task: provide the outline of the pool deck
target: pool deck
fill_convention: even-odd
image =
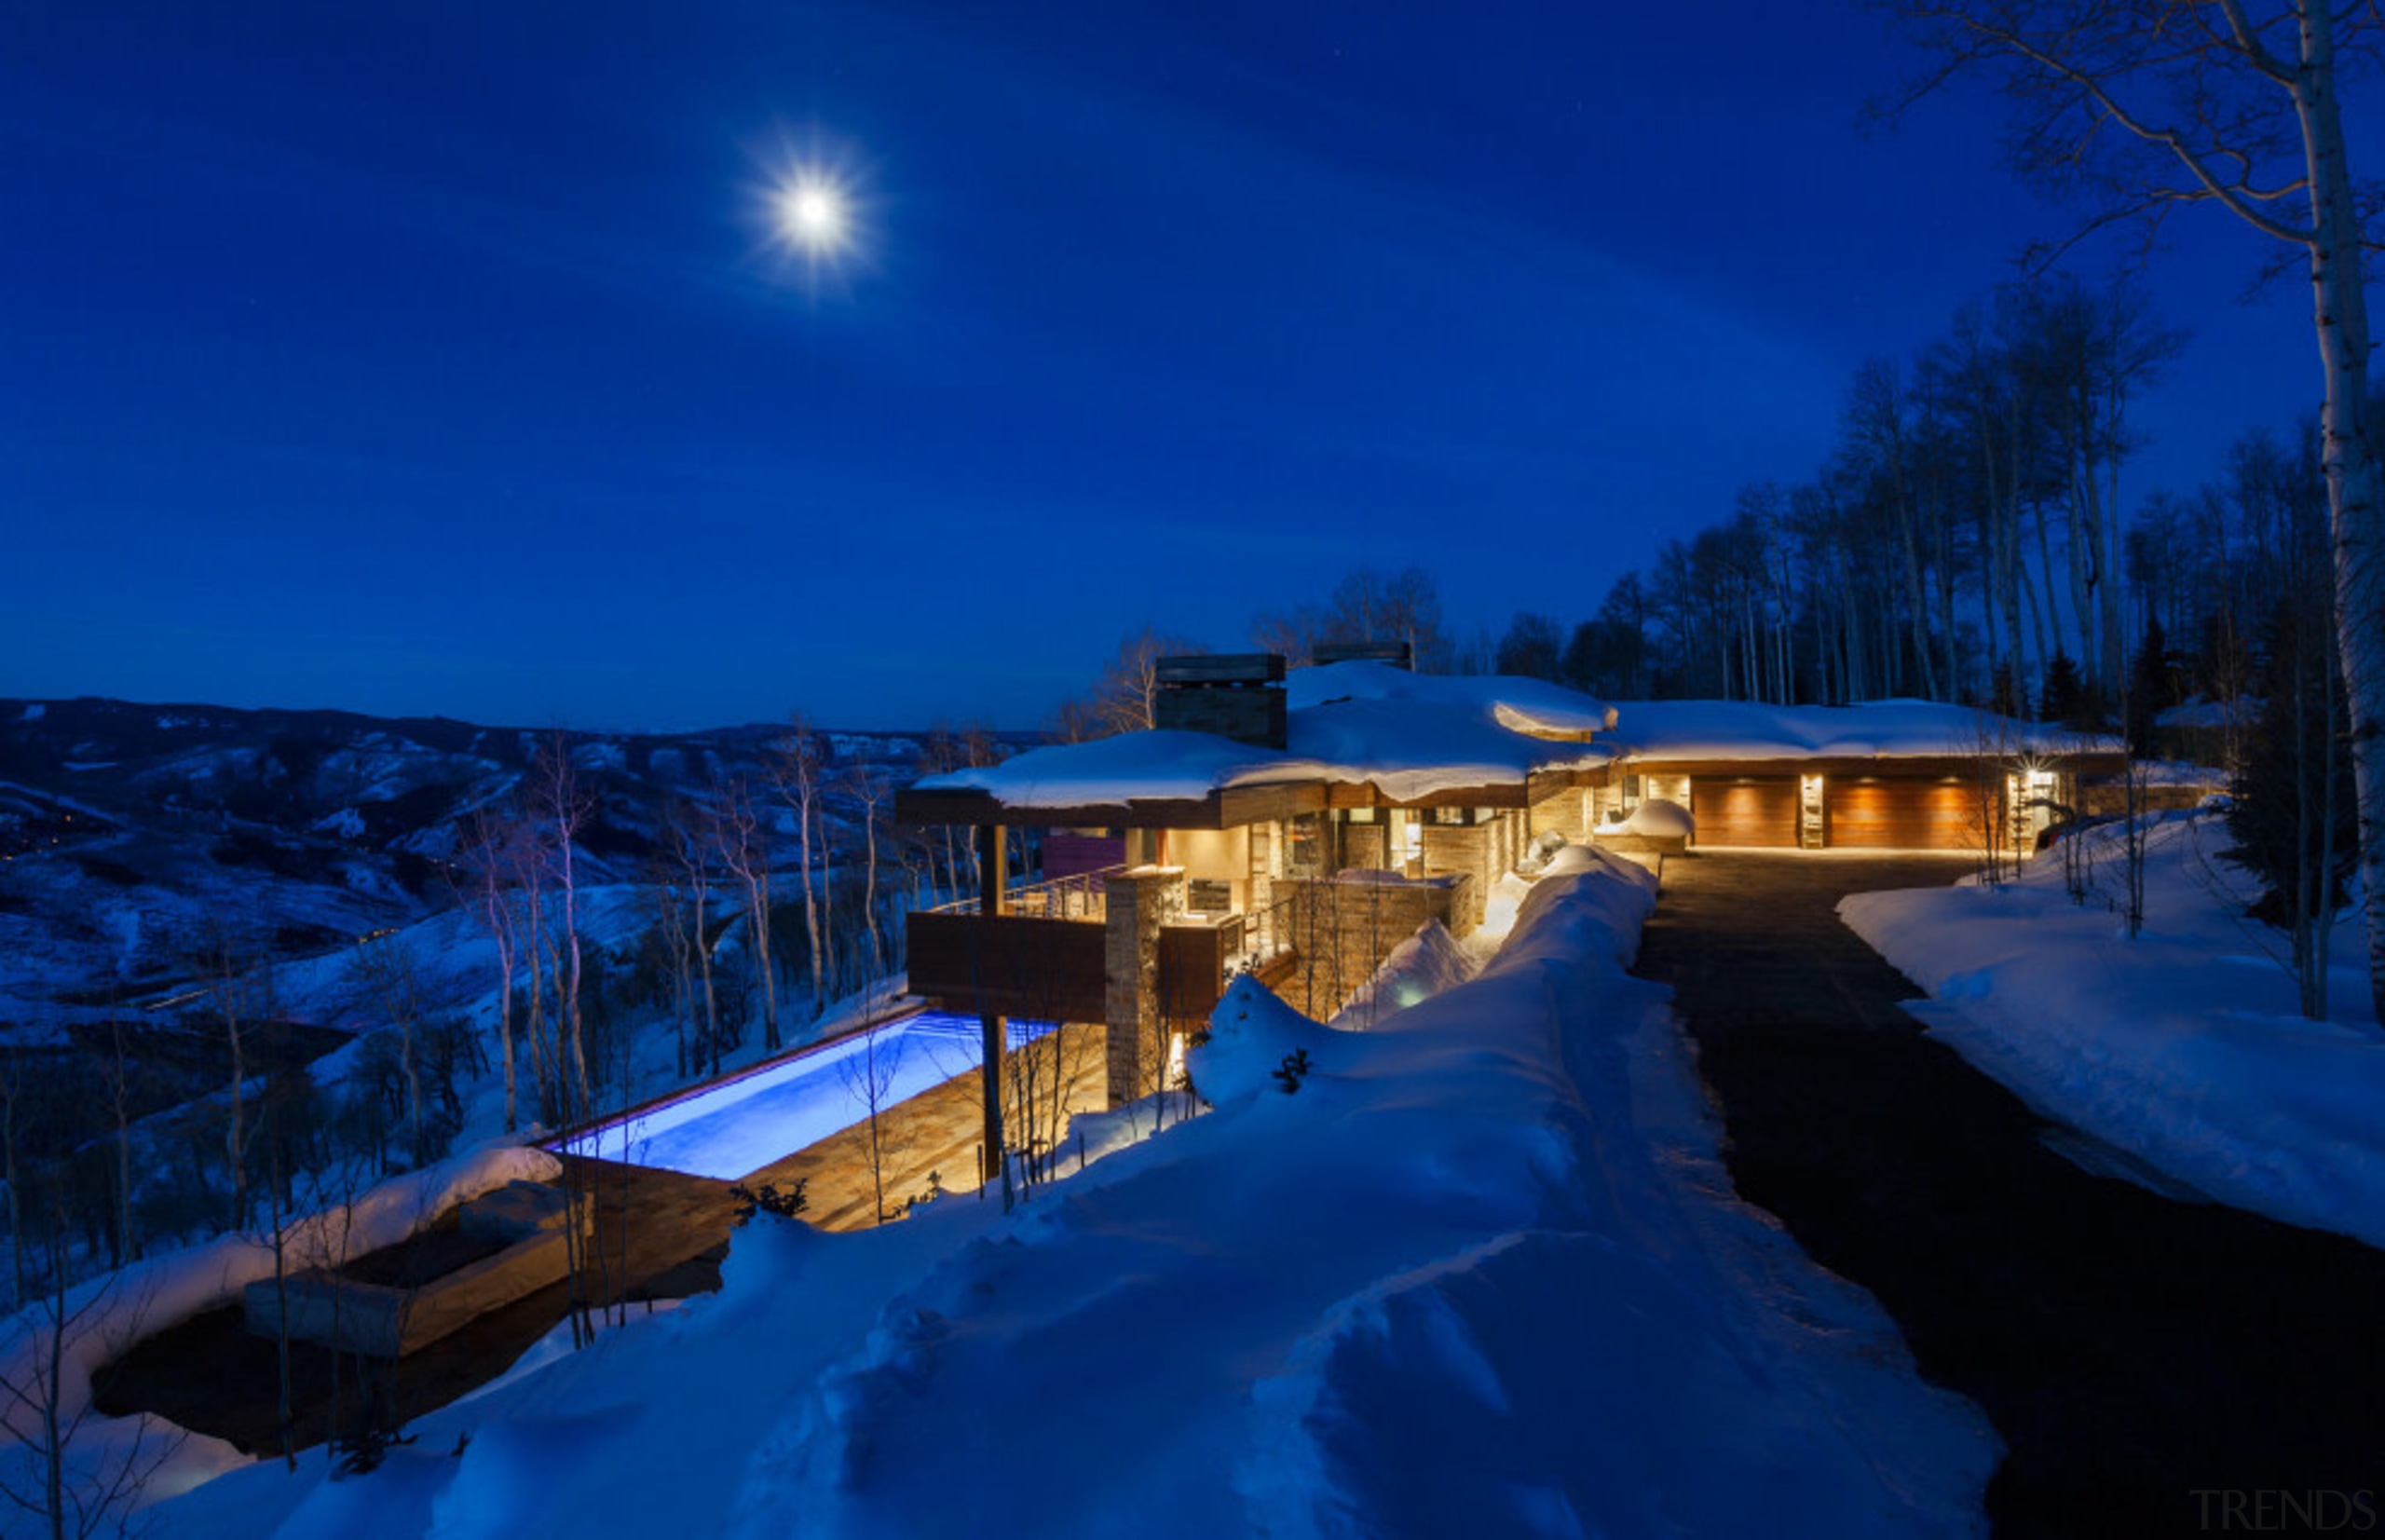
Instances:
[[[947,1192],[972,1192],[979,1186],[978,1163],[982,1146],[981,1074],[974,1069],[880,1113],[880,1142],[888,1206],[893,1208],[929,1190],[931,1173],[938,1175]],[[807,1181],[807,1206],[802,1217],[821,1230],[838,1232],[866,1228],[874,1222],[876,1192],[869,1159],[869,1127],[865,1121],[750,1174],[746,1185],[774,1184],[784,1190],[795,1179]],[[1035,1073],[1046,1079],[1064,1067],[1069,1071],[1068,1108],[1072,1112],[1098,1110],[1105,1100],[1107,1071],[1099,1026],[1070,1026],[1011,1054],[1012,1064],[1035,1055]]]
[[[716,1289],[734,1225],[730,1183],[666,1170],[565,1155],[570,1178],[596,1194],[596,1231],[589,1291],[602,1302],[675,1298]],[[257,1454],[279,1445],[275,1343],[248,1333],[237,1302],[152,1338],[95,1376],[96,1401],[107,1415],[151,1411]],[[388,1386],[401,1417],[411,1422],[497,1377],[568,1315],[569,1281],[551,1286],[474,1321],[398,1362]],[[890,1208],[927,1190],[932,1171],[949,1193],[975,1191],[980,1143],[980,1073],[974,1069],[880,1113],[881,1151]],[[870,1227],[877,1212],[866,1122],[751,1173],[747,1185],[807,1183],[806,1221],[825,1232]],[[1107,1087],[1100,1027],[1070,1027],[1012,1053],[1014,1074],[1026,1059],[1046,1088],[1061,1067],[1068,1070],[1070,1111],[1099,1109]],[[315,1448],[328,1438],[334,1401],[334,1362],[330,1351],[293,1344],[294,1434],[299,1449]],[[339,1403],[353,1410],[360,1394],[351,1367],[340,1369]]]

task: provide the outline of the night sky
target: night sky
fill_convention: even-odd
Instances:
[[[686,728],[809,715],[856,728],[976,716],[1031,727],[1142,624],[1236,647],[1256,611],[1321,597],[1354,565],[1428,566],[1463,633],[1533,606],[1572,622],[1662,543],[1725,515],[1742,483],[1808,476],[1830,447],[1847,375],[1867,353],[1910,353],[2003,277],[2021,244],[2067,224],[2001,169],[1999,103],[1979,89],[1867,133],[1861,103],[1914,62],[1858,7],[1751,0],[1697,6],[1117,5],[156,5],[32,0],[0,13],[0,342],[7,399],[0,415],[0,693],[348,708],[530,725]],[[2134,493],[2215,474],[2226,439],[2304,410],[2319,386],[2303,289],[2235,304],[2267,249],[2215,212],[2183,222],[2154,276],[2156,304],[2195,340],[2138,420],[2159,439],[2130,474]],[[825,169],[854,199],[852,248],[812,260],[777,238],[772,193],[800,164]]]

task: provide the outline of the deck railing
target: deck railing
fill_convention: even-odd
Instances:
[[[1294,949],[1293,895],[1288,895],[1265,906],[1237,915],[1225,922],[1239,933],[1227,938],[1226,960],[1228,974],[1257,972]]]
[[[1098,922],[1106,920],[1106,879],[1127,868],[1122,864],[1098,870],[1014,886],[1006,890],[1003,899],[1004,912],[1012,915]],[[974,895],[937,906],[928,912],[942,915],[974,915],[981,912],[981,899]]]

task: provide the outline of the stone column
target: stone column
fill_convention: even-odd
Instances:
[[[1152,1092],[1165,1067],[1165,1046],[1159,1036],[1158,936],[1163,926],[1184,912],[1188,887],[1182,867],[1140,866],[1106,878],[1105,970],[1108,1103],[1112,1109]]]

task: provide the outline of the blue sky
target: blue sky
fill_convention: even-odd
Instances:
[[[690,727],[784,715],[872,727],[979,715],[1030,727],[1143,623],[1233,647],[1255,612],[1320,596],[1353,565],[1428,566],[1459,628],[1499,627],[1520,606],[1585,617],[1615,576],[1726,511],[1743,482],[1806,475],[1829,448],[1847,375],[1867,353],[1910,351],[2006,274],[2014,250],[2065,221],[2002,172],[1995,100],[1957,93],[1892,129],[1863,129],[1860,105],[1909,63],[1860,7],[1727,3],[1697,7],[1111,5],[157,7],[36,0],[0,17],[0,187],[8,409],[0,415],[0,531],[20,580],[0,616],[0,692],[351,708],[539,725]],[[2136,491],[2209,475],[2225,438],[2299,411],[2318,383],[2303,297],[2285,284],[2249,309],[2233,302],[2264,250],[2215,217],[2195,221],[2156,272],[2156,302],[2196,338],[2140,419],[2160,437],[2132,476]],[[797,160],[834,167],[858,200],[860,243],[820,271],[772,240],[767,195]]]

